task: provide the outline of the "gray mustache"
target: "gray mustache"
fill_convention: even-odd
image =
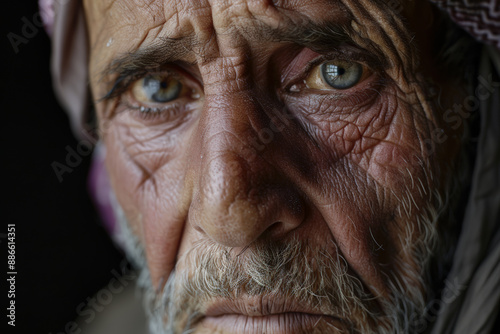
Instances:
[[[321,313],[337,317],[345,320],[350,332],[355,328],[360,332],[369,332],[368,325],[382,314],[375,306],[376,298],[350,270],[346,260],[338,253],[332,255],[295,240],[282,243],[274,242],[260,241],[239,254],[234,255],[229,248],[205,241],[200,243],[179,261],[190,270],[177,270],[171,275],[162,292],[150,296],[150,309],[153,317],[162,319],[170,324],[167,333],[178,333],[189,332],[203,317],[203,306],[209,299],[220,298],[236,300],[244,295],[253,296],[279,295],[310,306]],[[356,323],[350,319],[364,319]]]

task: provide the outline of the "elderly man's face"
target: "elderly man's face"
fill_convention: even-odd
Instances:
[[[91,45],[90,75],[93,93],[107,151],[107,165],[115,193],[144,257],[152,288],[150,292],[152,329],[176,334],[192,328],[195,333],[292,333],[395,332],[420,316],[425,300],[427,262],[434,246],[442,199],[446,197],[450,173],[459,151],[459,133],[452,133],[442,119],[443,110],[454,100],[447,77],[433,61],[433,11],[427,3],[356,0],[306,1],[226,0],[102,1],[86,0],[85,5]],[[433,86],[440,87],[440,107]]]

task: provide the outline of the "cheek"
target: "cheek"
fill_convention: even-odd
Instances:
[[[294,110],[303,115],[301,121],[323,152],[328,155],[330,160],[356,166],[367,174],[379,185],[394,189],[399,187],[398,180],[403,172],[422,174],[421,165],[423,161],[427,160],[426,143],[432,136],[432,132],[435,127],[426,117],[422,107],[408,104],[389,88],[385,88],[376,98],[365,100],[361,103],[354,103],[346,104],[325,98],[317,100],[310,98]]]
[[[315,192],[312,196],[346,257],[356,270],[366,276],[379,277],[381,287],[385,284],[379,273],[392,270],[391,261],[397,257],[407,263],[411,263],[411,255],[407,253],[401,241],[409,227],[414,230],[413,236],[416,240],[419,236],[417,217],[430,200],[428,194],[433,185],[432,177],[433,163],[423,143],[430,136],[434,127],[426,117],[422,107],[411,105],[404,100],[388,92],[365,105],[355,105],[341,107],[334,103],[309,101],[303,104],[307,112],[301,121],[315,142],[317,149],[312,155],[314,175],[319,176],[314,182]]]
[[[176,136],[169,136],[161,129],[154,131],[134,121],[127,112],[122,112],[111,119],[107,124],[106,134],[104,138],[107,149],[107,161],[114,188],[117,192],[117,196],[122,197],[120,203],[130,206],[135,210],[142,211],[147,200],[162,181],[158,176],[163,174],[159,170],[172,168],[171,164],[176,153]]]
[[[142,183],[150,181],[153,182],[156,176],[156,171],[162,168],[166,168],[177,155],[181,145],[178,133],[171,133],[163,127],[151,127],[145,126],[132,119],[130,112],[123,112],[115,118],[116,130],[118,138],[117,139],[121,144],[130,161],[134,163],[143,175]]]
[[[145,248],[147,259],[153,282],[157,282],[172,269],[184,227],[186,213],[189,202],[187,194],[184,188],[186,160],[184,155],[180,154],[188,144],[182,144],[182,138],[166,133],[164,129],[153,129],[141,126],[133,122],[125,115],[118,115],[111,121],[107,132],[104,138],[107,149],[107,164],[112,184],[119,202],[123,208],[131,226]]]

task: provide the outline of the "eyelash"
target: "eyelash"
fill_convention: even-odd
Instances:
[[[155,121],[165,119],[165,121],[173,119],[177,119],[177,116],[187,111],[187,109],[184,104],[176,103],[170,105],[162,108],[153,108],[142,106],[134,106],[129,103],[121,101],[121,104],[128,110],[132,110],[136,112],[139,116],[139,117],[145,121]]]
[[[115,81],[111,89],[100,100],[110,100],[119,97],[125,93],[135,81],[140,79],[148,75],[153,74],[146,71],[144,72],[136,73],[132,75],[125,73],[121,74]]]

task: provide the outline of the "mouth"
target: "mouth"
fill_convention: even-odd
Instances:
[[[208,316],[201,321],[200,326],[214,330],[215,333],[234,334],[238,333],[245,334],[260,334],[264,333],[283,334],[323,333],[342,333],[341,329],[343,325],[339,319],[333,318],[328,316],[294,312],[289,312],[285,313],[263,316],[249,316],[238,314],[228,314],[212,317]],[[326,326],[330,328],[327,332],[321,329]]]
[[[249,297],[241,297],[236,300],[218,300],[209,304],[204,313],[205,317],[201,321],[198,326],[205,329],[209,329],[216,333],[262,334],[261,333],[285,334],[319,333],[345,333],[340,329],[345,329],[345,323],[339,318],[331,315],[325,314],[303,303],[299,303],[290,299],[286,299],[275,296],[253,296]]]

